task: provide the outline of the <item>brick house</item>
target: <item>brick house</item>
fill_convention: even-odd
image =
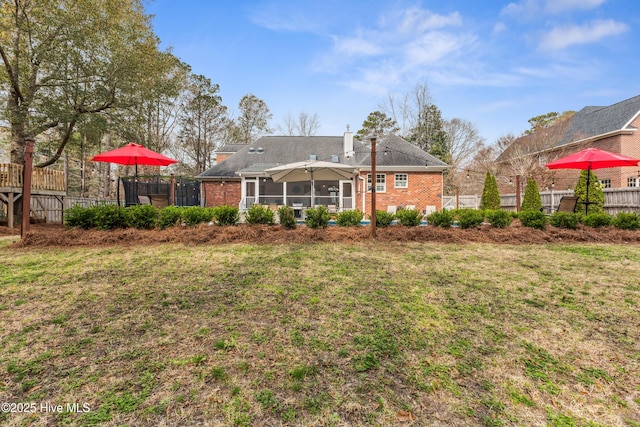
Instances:
[[[255,203],[274,206],[286,205],[307,207],[311,206],[311,182],[274,182],[265,171],[273,167],[301,161],[329,161],[353,166],[354,173],[352,178],[332,181],[315,181],[313,205],[335,206],[337,210],[358,209],[370,215],[371,192],[365,190],[371,186],[371,152],[370,147],[353,138],[353,133],[346,131],[343,137],[325,136],[295,137],[291,136],[266,136],[249,145],[226,145],[217,150],[217,164],[196,177],[201,183],[202,202],[205,206],[230,205],[239,207],[242,212]],[[389,135],[377,143],[376,180],[376,206],[379,211],[403,207],[411,207],[424,212],[442,209],[443,173],[449,166],[416,146],[395,135]]]
[[[529,168],[531,174],[542,188],[549,188],[562,189],[574,188],[581,171],[568,169],[548,170],[543,165],[556,159],[591,147],[616,153],[635,158],[640,158],[640,95],[609,106],[589,106],[585,107],[566,120],[546,129],[542,129],[531,135],[524,135],[513,142],[498,158],[498,164],[502,166],[501,174],[506,176],[520,174],[516,166],[518,154],[523,157],[531,156],[533,163],[538,168]],[[637,167],[619,167],[595,170],[594,172],[605,188],[640,187],[640,172]]]

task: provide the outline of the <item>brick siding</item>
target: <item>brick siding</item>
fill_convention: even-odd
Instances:
[[[238,207],[241,200],[241,181],[228,181],[224,182],[216,181],[204,181],[202,184],[205,203],[205,206],[210,207],[215,206],[228,205]]]

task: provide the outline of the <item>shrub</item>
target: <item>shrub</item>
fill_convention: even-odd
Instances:
[[[180,224],[182,215],[184,209],[180,207],[173,206],[169,206],[159,210],[157,220],[157,226],[162,229]]]
[[[194,226],[201,223],[207,223],[211,221],[213,217],[214,210],[209,208],[205,208],[198,206],[191,206],[183,209],[182,216],[182,222],[189,226]]]
[[[427,216],[427,223],[443,228],[448,228],[452,226],[454,219],[454,215],[452,211],[442,209],[441,211],[434,212]]]
[[[269,207],[258,204],[253,204],[245,213],[245,221],[249,224],[255,224],[274,225],[274,213]]]
[[[522,211],[534,210],[538,210],[538,211],[542,209],[542,205],[537,183],[533,178],[529,178],[526,185],[525,190],[524,198],[521,207]]]
[[[379,227],[386,227],[391,225],[396,216],[393,214],[385,211],[377,210],[376,211],[376,226]]]
[[[485,215],[488,221],[493,227],[500,228],[505,228],[512,224],[513,217],[512,213],[504,210],[500,209],[498,210],[489,210],[485,211]]]
[[[213,216],[215,219],[217,225],[221,226],[225,226],[236,225],[239,221],[239,208],[227,205],[223,205],[212,208]]]
[[[418,211],[413,209],[402,209],[397,212],[396,216],[400,225],[407,226],[419,226],[423,215]]]
[[[474,228],[482,224],[484,220],[484,212],[482,211],[471,209],[460,209],[457,213],[458,220],[458,224],[462,229]]]
[[[541,230],[545,228],[547,221],[546,215],[538,210],[521,211],[518,216],[523,226],[524,226]]]
[[[482,194],[481,205],[482,209],[490,209],[495,210],[500,209],[500,196],[497,184],[495,177],[487,171]]]
[[[91,210],[95,211],[95,221],[97,229],[108,230],[120,228],[127,228],[129,224],[128,219],[129,221],[127,208],[115,205],[102,205],[91,208]]]
[[[296,228],[297,224],[294,211],[292,207],[286,206],[281,206],[278,210],[279,223],[287,229],[292,229]]]
[[[640,229],[640,218],[637,213],[628,213],[620,212],[615,217],[612,222],[614,226],[621,229],[636,230]]]
[[[67,227],[77,228],[88,229],[96,227],[95,209],[83,207],[79,205],[76,205],[64,211],[64,222]]]
[[[330,219],[330,214],[328,210],[325,206],[319,206],[315,208],[310,208],[305,211],[305,215],[306,217],[305,222],[307,226],[314,229],[321,228],[326,228]]]
[[[580,217],[577,213],[563,212],[556,212],[550,215],[550,223],[554,226],[560,228],[572,229],[576,229],[580,221]]]
[[[589,177],[589,202],[591,202],[588,206],[587,211],[587,215],[591,213],[604,213],[604,196],[602,187],[596,175],[591,170]],[[585,213],[584,203],[586,200],[586,191],[587,171],[581,171],[579,180],[574,191],[575,196],[578,198],[578,209]]]
[[[338,213],[336,220],[338,226],[359,226],[364,216],[363,212],[356,210],[346,210]]]
[[[611,225],[613,218],[609,215],[605,213],[592,213],[582,217],[582,223],[587,226],[597,228]]]
[[[158,209],[157,209],[151,205],[138,205],[128,207],[129,225],[137,229],[151,229],[155,227],[157,223],[158,213]]]

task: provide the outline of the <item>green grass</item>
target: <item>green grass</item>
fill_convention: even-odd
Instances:
[[[585,426],[640,426],[640,285],[640,252],[638,246],[592,245],[443,245],[426,243],[324,244],[195,246],[163,245],[124,248],[16,249],[1,245],[0,306],[0,401],[89,404],[88,413],[40,413],[35,419],[29,414],[0,414],[0,424],[11,426],[34,424],[85,425],[256,425],[398,425],[410,420],[415,425],[431,425],[436,418],[442,425],[498,426],[517,425]]]

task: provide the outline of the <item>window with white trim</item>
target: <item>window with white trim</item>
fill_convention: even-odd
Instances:
[[[631,177],[627,179],[627,187],[640,187],[640,178],[635,178]]]
[[[386,174],[376,174],[376,192],[386,192]],[[370,192],[372,187],[371,178],[371,174],[367,174],[367,181],[368,185],[367,187],[367,191]]]
[[[602,179],[600,181],[602,188],[611,188],[611,180],[609,179]]]
[[[397,188],[408,188],[408,174],[404,173],[398,173],[400,174],[395,174],[394,179],[394,187]]]

